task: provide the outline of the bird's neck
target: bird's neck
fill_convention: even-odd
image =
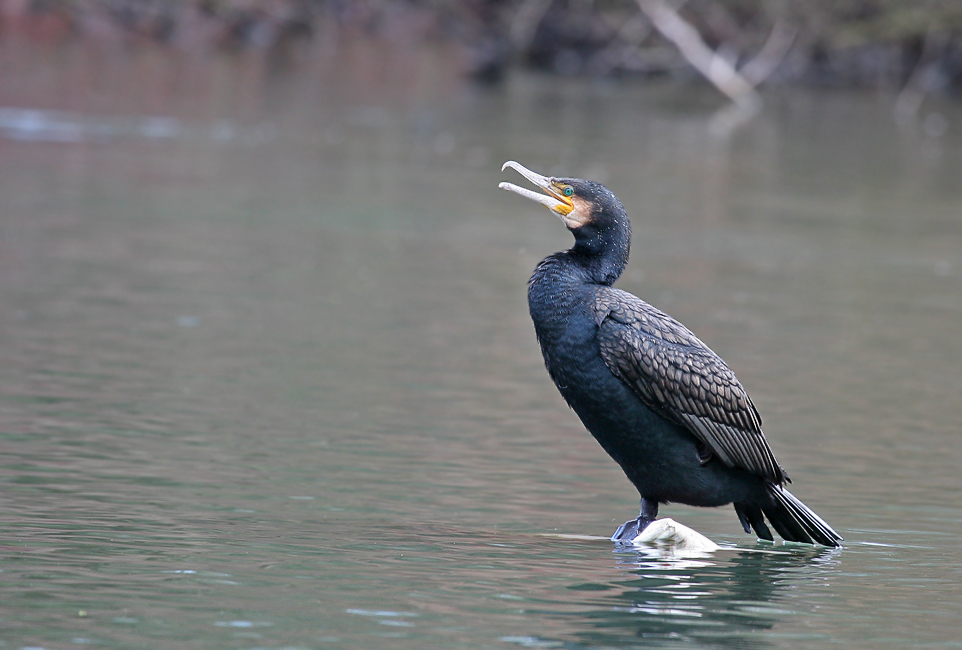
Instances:
[[[583,249],[577,245],[571,249],[556,253],[545,258],[536,268],[529,281],[529,297],[542,304],[551,306],[555,309],[564,310],[566,306],[573,307],[583,296],[586,288],[593,286],[610,286],[620,276],[627,262],[627,251],[621,256],[613,256],[610,250],[600,255],[592,251]]]
[[[570,270],[587,283],[608,286],[612,285],[621,275],[627,264],[629,251],[627,245],[619,245],[615,242],[593,240],[589,241],[576,240],[575,245],[571,249],[560,254],[565,257]]]
[[[615,223],[622,229],[611,228],[602,230],[584,228],[571,231],[575,237],[575,245],[569,250],[558,252],[545,258],[536,268],[529,281],[529,302],[535,323],[564,322],[567,315],[582,309],[585,301],[590,300],[596,287],[612,285],[619,277],[627,264],[630,242],[630,232],[626,219]]]

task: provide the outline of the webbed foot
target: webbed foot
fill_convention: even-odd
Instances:
[[[617,543],[624,544],[631,544],[634,539],[649,525],[655,520],[640,517],[626,522],[620,526],[612,536],[611,540]]]
[[[658,508],[658,502],[642,498],[640,512],[638,517],[621,525],[612,536],[611,540],[620,544],[631,544],[634,539],[649,525],[657,518]]]

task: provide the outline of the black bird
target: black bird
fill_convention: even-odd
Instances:
[[[548,256],[538,265],[528,283],[529,308],[548,372],[561,394],[606,452],[619,464],[642,498],[639,517],[620,526],[611,540],[628,543],[657,517],[659,504],[671,502],[710,507],[732,503],[745,532],[773,541],[766,518],[784,540],[837,547],[842,538],[821,518],[782,486],[791,481],[775,458],[762,431],[761,418],[744,388],[724,361],[680,323],[630,293],[611,287],[627,265],[630,243],[630,225],[624,207],[614,194],[598,183],[579,179],[544,177],[513,161],[505,162],[546,193],[542,194],[504,182],[498,186],[545,205],[563,221],[576,240],[573,248]]]

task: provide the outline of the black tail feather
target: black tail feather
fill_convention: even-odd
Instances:
[[[844,539],[814,512],[787,490],[779,486],[769,484],[768,488],[776,503],[789,511],[794,518],[804,529],[807,534],[816,542],[825,546],[836,547]]]
[[[761,505],[750,503],[735,503],[735,509],[744,528],[752,527],[761,539],[773,540],[771,533],[763,521],[762,512],[781,537],[787,541],[806,543],[811,544],[816,543],[831,547],[837,547],[843,538],[813,511],[787,490],[774,484],[768,484],[767,489],[772,499],[769,505]]]
[[[812,538],[805,529],[795,518],[793,513],[785,509],[778,506],[769,506],[761,508],[778,533],[784,540],[810,544],[814,543]]]

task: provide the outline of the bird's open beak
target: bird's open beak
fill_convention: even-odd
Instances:
[[[558,191],[555,187],[551,178],[540,175],[528,169],[514,161],[506,161],[502,167],[502,171],[509,167],[515,169],[533,184],[543,190],[547,194],[541,194],[518,186],[511,183],[503,182],[499,184],[499,188],[511,191],[524,197],[540,203],[563,218],[575,209],[573,202]]]

